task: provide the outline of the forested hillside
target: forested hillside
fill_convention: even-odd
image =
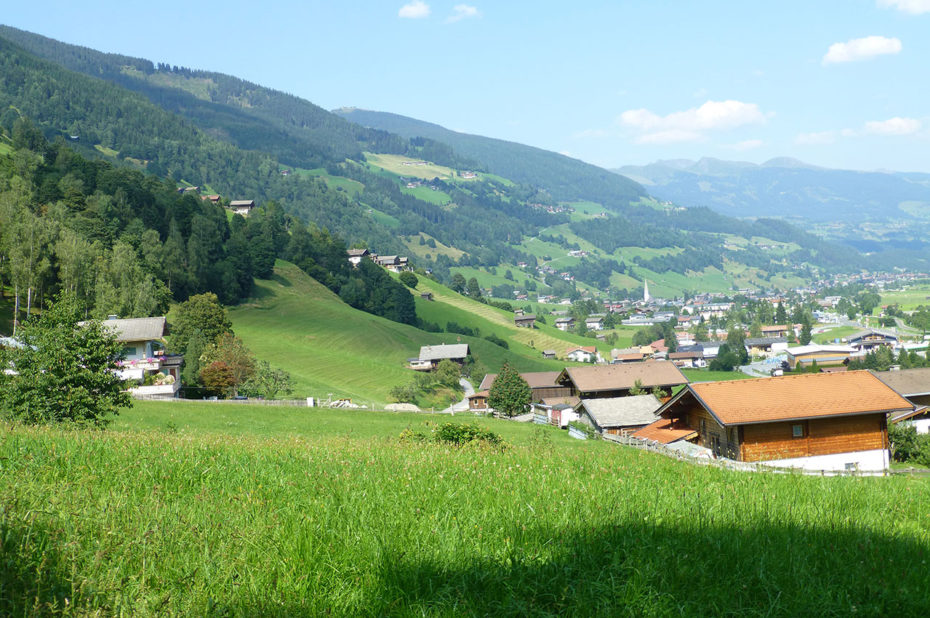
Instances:
[[[224,208],[189,192],[178,192],[174,184],[136,170],[82,157],[61,140],[51,145],[29,121],[18,118],[9,137],[0,133],[0,143],[12,152],[0,155],[0,291],[8,286],[26,315],[61,289],[71,291],[93,316],[143,317],[165,313],[171,300],[180,301],[195,293],[214,292],[225,304],[233,304],[252,294],[254,277],[270,278],[277,257],[288,258],[355,307],[408,324],[417,323],[413,300],[405,288],[372,263],[353,270],[346,260],[345,243],[313,225],[308,228],[271,201],[245,218],[237,215],[230,218]]]
[[[394,123],[404,136],[353,124],[306,101],[224,75],[173,67],[68,45],[10,28],[0,30],[0,123],[9,133],[20,118],[28,118],[51,140],[61,139],[84,155],[170,179],[178,186],[196,185],[202,193],[219,193],[227,199],[249,198],[278,204],[282,211],[354,245],[366,246],[382,254],[413,254],[416,263],[446,282],[455,273],[491,272],[498,267],[526,269],[522,288],[575,297],[578,285],[619,294],[660,273],[676,273],[680,292],[696,275],[730,279],[728,286],[767,285],[777,273],[783,279],[815,269],[856,269],[859,257],[778,221],[760,220],[751,224],[703,210],[667,209],[647,197],[639,185],[588,164],[522,145],[461,134],[402,117],[354,112],[348,116]],[[781,244],[775,254],[766,249],[771,240]],[[587,253],[581,258],[564,258],[569,251]],[[20,44],[50,60],[41,59],[20,48]]]

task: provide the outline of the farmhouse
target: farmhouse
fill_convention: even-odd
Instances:
[[[792,328],[787,325],[767,325],[761,327],[761,332],[763,337],[768,337],[775,338],[786,337],[790,329]]]
[[[563,398],[571,396],[571,390],[568,388],[557,383],[556,380],[560,372],[556,371],[548,372],[528,372],[519,374],[526,381],[532,391],[531,398],[533,402],[540,402],[546,399]],[[478,388],[479,391],[490,390],[498,374],[486,374]]]
[[[809,345],[792,347],[787,349],[787,359],[790,369],[794,370],[799,366],[806,368],[815,362],[820,366],[834,366],[847,364],[851,356],[856,354],[857,350],[849,346],[810,344]]]
[[[442,344],[431,346],[421,346],[419,357],[408,360],[408,367],[415,370],[422,371],[430,371],[438,366],[439,362],[447,359],[460,365],[464,363],[470,351],[468,344]]]
[[[566,353],[566,357],[569,361],[590,363],[603,361],[595,346],[584,346],[570,350]]]
[[[872,372],[876,377],[899,394],[904,397],[915,406],[914,410],[894,415],[889,417],[889,423],[903,423],[913,425],[918,433],[930,433],[930,389],[930,368],[918,368],[902,370],[878,372]]]
[[[604,329],[604,318],[600,316],[592,316],[594,317],[589,317],[585,320],[586,328],[593,331],[599,331]]]
[[[766,356],[775,355],[787,351],[788,345],[786,337],[763,337],[759,338],[745,338],[744,343],[748,353],[752,356]]]
[[[692,441],[711,450],[715,455],[739,461],[758,462],[773,466],[835,471],[847,470],[882,471],[888,468],[889,459],[886,415],[913,410],[913,405],[866,370],[842,373],[806,374],[785,377],[691,384],[669,400],[658,412],[662,420],[632,434],[636,437],[668,443],[683,439]]]
[[[515,326],[525,328],[532,328],[535,326],[535,322],[536,316],[533,314],[525,314],[523,315],[515,315],[514,322],[515,322]]]
[[[181,385],[181,368],[183,364],[183,355],[165,355],[164,350],[164,337],[167,333],[167,322],[164,316],[159,317],[123,319],[112,317],[102,322],[104,329],[114,334],[117,341],[123,344],[125,357],[119,371],[119,376],[125,380],[136,381],[139,385],[129,389],[130,394],[137,397],[156,398],[176,398]],[[148,376],[152,384],[142,385]]]
[[[365,258],[369,256],[369,251],[366,249],[348,249],[347,252],[348,260],[353,266],[357,267],[361,262]]]
[[[560,330],[564,331],[568,331],[573,328],[575,323],[573,318],[569,317],[560,317],[555,320],[555,327]]]
[[[232,200],[229,205],[229,209],[235,213],[244,216],[248,216],[255,207],[255,203],[254,200]]]
[[[580,415],[580,420],[594,428],[597,432],[618,435],[625,435],[652,423],[658,419],[656,413],[662,404],[653,394],[635,396],[592,399],[583,399],[575,408]]]
[[[695,349],[685,350],[669,353],[666,358],[677,367],[682,368],[687,368],[702,367],[706,366],[703,355],[703,350],[699,348]]]
[[[571,394],[583,399],[607,398],[629,396],[630,390],[636,388],[638,382],[641,388],[649,390],[656,388],[667,390],[689,383],[687,379],[673,363],[666,361],[649,361],[649,362],[583,367],[569,367],[564,369],[556,379],[556,383],[570,388]]]

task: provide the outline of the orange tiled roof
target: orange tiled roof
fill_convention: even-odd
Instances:
[[[630,434],[634,437],[646,440],[651,440],[664,444],[668,444],[678,440],[688,438],[697,432],[693,429],[681,423],[666,418],[662,418]]]
[[[885,412],[912,409],[913,405],[869,372],[864,370],[844,373],[806,374],[781,377],[693,384],[688,387],[723,425],[734,425],[811,418]]]

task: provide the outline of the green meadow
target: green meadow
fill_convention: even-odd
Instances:
[[[505,437],[507,450],[404,442],[398,437],[405,428],[425,430],[425,422],[464,421],[460,417],[170,402],[138,404],[103,432],[2,425],[0,433],[0,615],[194,615],[198,616],[393,615],[717,615],[766,616],[927,615],[927,562],[930,551],[930,482],[924,477],[836,478],[737,472],[698,466],[602,441],[573,441],[558,429],[487,419],[478,422]]]
[[[881,292],[881,305],[898,304],[901,309],[906,311],[915,309],[921,305],[930,306],[930,286],[916,286],[901,290],[892,290]]]
[[[521,371],[561,370],[565,363],[542,359],[542,349],[556,349],[560,354],[579,345],[594,345],[596,341],[561,332],[549,325],[532,330],[515,327],[511,313],[482,304],[450,291],[441,285],[421,277],[417,292],[432,291],[435,301],[427,301],[416,296],[418,316],[443,328],[449,322],[480,329],[480,338],[448,333],[432,333],[356,310],[290,263],[278,261],[272,280],[256,280],[256,291],[251,299],[228,310],[235,332],[258,358],[290,372],[294,382],[293,397],[348,398],[359,404],[379,408],[390,401],[389,392],[393,387],[411,382],[415,374],[406,368],[407,360],[418,355],[421,346],[445,343],[468,343],[473,357],[472,379],[479,382],[485,373],[498,371],[506,361]],[[493,333],[508,342],[508,350],[483,338]]]

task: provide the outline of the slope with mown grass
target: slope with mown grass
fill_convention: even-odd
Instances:
[[[397,438],[406,427],[421,431],[436,416],[168,402],[139,404],[106,433],[0,425],[0,615],[270,615],[732,615],[769,616],[926,615],[926,562],[930,547],[930,482],[922,477],[863,478],[747,473],[694,465],[635,449],[599,442],[573,441],[558,429],[487,419],[479,422],[511,443],[507,450],[406,442]]]
[[[539,325],[532,329],[515,327],[513,313],[484,304],[452,291],[426,278],[421,278],[416,290],[421,292],[432,292],[434,301],[417,300],[417,314],[424,320],[445,326],[450,321],[474,328],[480,328],[483,335],[494,334],[507,340],[513,349],[519,349],[521,354],[541,356],[543,350],[555,350],[560,357],[568,351],[579,346],[597,346],[604,353],[609,351],[610,346],[600,341],[563,332],[550,325]],[[564,362],[557,363],[564,368]],[[513,348],[515,343],[519,348]]]
[[[229,310],[234,329],[256,356],[290,372],[295,382],[295,396],[348,397],[360,402],[381,405],[389,401],[388,394],[392,387],[408,383],[413,377],[413,372],[405,368],[407,359],[418,356],[421,345],[462,342],[470,345],[476,372],[495,371],[506,361],[525,371],[551,369],[544,362],[506,350],[486,340],[445,333],[430,333],[357,310],[347,305],[336,295],[292,264],[278,260],[273,280],[256,280],[256,293],[249,301]]]

